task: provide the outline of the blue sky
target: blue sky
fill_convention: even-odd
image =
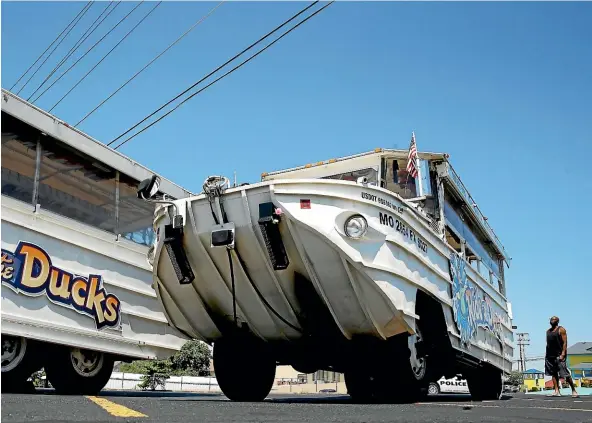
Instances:
[[[508,291],[519,330],[531,333],[527,355],[543,355],[548,318],[555,313],[567,329],[570,343],[592,340],[589,310],[592,299],[592,280],[587,266],[592,262],[590,211],[592,207],[592,181],[587,160],[592,154],[592,3],[426,2],[337,2],[235,73],[189,101],[177,111],[123,147],[121,151],[190,190],[199,191],[205,176],[237,172],[239,182],[259,180],[260,173],[383,147],[407,148],[411,131],[415,129],[419,150],[448,151],[454,166],[514,259],[507,273]],[[106,143],[308,3],[295,2],[226,2],[209,18],[80,126],[81,130]],[[52,112],[72,125],[217,4],[206,2],[164,2],[71,94]],[[2,88],[10,87],[83,6],[82,2],[2,2]],[[48,109],[156,3],[147,2],[35,104]],[[26,98],[107,4],[97,2],[21,95]],[[76,54],[80,55],[137,3],[124,1]]]

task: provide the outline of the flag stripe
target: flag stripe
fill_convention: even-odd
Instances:
[[[408,156],[408,163],[406,169],[413,178],[417,178],[418,172],[416,161],[418,156],[417,155],[417,151],[415,137],[414,132],[412,135]]]

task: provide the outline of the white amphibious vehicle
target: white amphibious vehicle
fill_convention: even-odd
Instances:
[[[9,92],[2,89],[1,107],[2,146],[1,153],[1,289],[2,391],[22,391],[32,373],[44,367],[48,379],[58,392],[73,394],[96,394],[107,384],[113,370],[114,362],[169,357],[181,348],[188,338],[169,325],[152,286],[151,268],[145,258],[154,235],[152,227],[153,206],[138,199],[136,192],[138,183],[152,174],[149,170]],[[190,194],[178,186],[162,178],[161,191],[178,198]]]
[[[502,374],[511,370],[513,336],[510,307],[505,296],[504,265],[510,259],[444,154],[419,153],[421,174],[417,181],[406,173],[407,151],[379,149],[370,152],[263,175],[260,183],[230,187],[226,177],[208,177],[202,194],[169,202],[152,194],[158,190],[158,177],[142,181],[137,194],[146,200],[162,202],[156,208],[154,226],[157,236],[149,255],[157,291],[172,325],[196,338],[214,344],[214,363],[219,386],[231,400],[263,400],[272,386],[276,363],[287,364],[306,374],[322,369],[344,372],[349,395],[360,400],[410,400],[427,391],[428,383],[460,374],[468,381],[473,398],[498,398],[502,389]]]

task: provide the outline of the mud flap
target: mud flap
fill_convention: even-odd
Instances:
[[[279,226],[280,216],[275,213],[275,208],[273,203],[261,203],[259,206],[259,217],[258,221],[268,254],[274,270],[283,270],[287,268],[289,264],[289,260],[280,233]]]
[[[187,256],[183,247],[183,228],[179,227],[175,228],[171,225],[165,225],[165,234],[164,245],[166,249],[177,277],[180,284],[189,284],[195,279],[194,274],[188,260]]]

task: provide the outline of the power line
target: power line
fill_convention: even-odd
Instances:
[[[46,92],[50,89],[60,80],[73,68],[105,38],[133,13],[145,0],[141,0],[135,7],[116,24],[100,39],[90,48],[73,64],[55,80],[52,83],[49,87],[48,87],[39,95],[32,101],[33,103],[40,99]]]
[[[80,21],[88,11],[93,4],[92,0],[87,4],[86,8],[82,14],[74,24],[68,31],[60,41],[48,55],[45,59],[33,74],[29,78],[21,88],[16,94],[19,95],[20,93],[43,66],[59,46],[67,37],[74,28]]]
[[[85,32],[79,39],[79,40],[70,50],[66,55],[56,66],[36,89],[26,100],[28,101],[36,94],[38,90],[42,88],[45,84],[53,75],[72,55],[95,31],[104,21],[115,9],[121,2],[120,0],[99,23],[90,31],[95,24],[111,6],[114,2],[111,0],[107,5],[103,11],[89,27]]]
[[[98,105],[78,122],[73,126],[76,127],[84,121],[104,104],[109,100],[147,68],[158,59],[178,42],[192,31],[196,27],[200,24],[212,14],[225,0],[223,0],[211,10],[210,12],[201,18],[191,27],[183,34],[167,47],[167,48],[154,58],[139,71],[129,79],[115,91]]]
[[[317,0],[302,10],[262,37],[256,41],[227,61],[205,76],[162,106],[152,113],[118,136],[106,145],[109,146],[128,133],[173,102],[188,92],[192,89],[228,64],[262,41],[267,38],[280,29],[318,3],[318,0]],[[120,143],[117,148],[124,144]],[[129,141],[128,138],[125,142]]]
[[[63,97],[47,111],[49,113],[58,105],[91,73],[121,44],[150,14],[163,2],[161,0],[122,38],[113,48],[102,57],[100,61],[83,76]]]
[[[207,85],[188,97],[168,112],[155,121],[133,135],[129,137],[114,148],[117,149],[135,137],[151,127],[169,115],[190,99],[202,92],[217,82],[237,70],[250,61],[269,48],[285,36],[323,10],[333,3],[336,0],[332,0],[327,4],[307,17],[285,32],[283,34],[260,50],[230,70]]]
[[[88,5],[88,4],[84,6],[84,7],[68,24],[62,31],[52,42],[46,49],[36,60],[19,78],[10,89],[11,92],[13,89],[20,81],[35,65],[51,47],[62,35],[72,24],[81,13],[85,10]]]

